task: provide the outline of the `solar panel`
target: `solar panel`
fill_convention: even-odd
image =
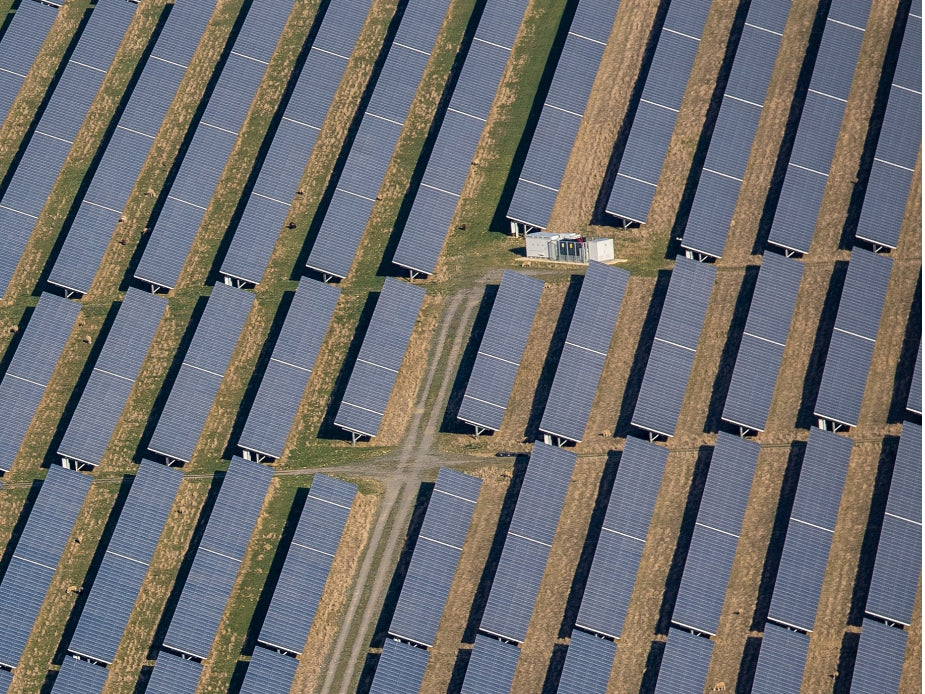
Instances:
[[[673,436],[696,352],[716,272],[716,266],[700,263],[678,255],[672,274],[632,420],[633,425],[660,435]]]
[[[309,494],[298,523],[258,638],[258,642],[296,654],[301,653],[313,621],[333,560],[338,548],[356,492],[355,485],[319,474],[315,474]]]
[[[4,669],[0,669],[0,691],[5,692],[12,686],[13,676],[12,672]]]
[[[292,657],[257,645],[255,648],[240,690],[241,694],[276,694],[289,691],[295,676],[299,661]]]
[[[389,634],[429,647],[433,646],[477,500],[481,481],[447,468],[441,468],[422,525],[389,628]]]
[[[905,631],[891,627],[880,622],[864,618],[856,656],[850,690],[854,694],[890,694],[899,692],[907,645],[908,635]]]
[[[922,534],[921,525],[886,514],[883,521],[866,608],[867,613],[900,624],[908,625],[912,623],[913,610],[922,562]]]
[[[92,694],[101,692],[106,682],[108,672],[106,668],[81,660],[71,657],[66,657],[62,663],[61,668],[55,680],[51,691],[67,694],[78,692],[82,694]]]
[[[615,638],[619,638],[629,602],[668,455],[667,449],[629,436],[621,456],[607,510],[582,599],[576,625],[589,631]]]
[[[499,430],[502,421],[540,300],[544,285],[542,281],[505,269],[482,339],[459,410],[458,418],[481,429]]]
[[[798,694],[800,691],[809,643],[809,636],[769,622],[765,627],[753,684],[751,691],[755,694]]]
[[[254,300],[253,294],[221,284],[215,285],[201,317],[148,446],[149,450],[172,460],[189,462],[225,372]]]
[[[184,76],[186,68],[204,31],[214,8],[214,2],[185,2],[181,0],[172,6],[149,58],[145,64],[116,128],[103,149],[102,157],[80,205],[75,219],[66,232],[63,245],[48,278],[51,284],[82,294],[88,291],[124,208],[170,105]]]
[[[617,646],[613,641],[575,629],[572,633],[557,690],[557,694],[606,694]]]
[[[534,447],[522,485],[494,580],[481,622],[481,631],[513,641],[523,642],[539,589],[551,545],[575,462],[575,455],[569,451],[537,442]]]
[[[892,259],[858,248],[853,250],[840,302],[839,308],[814,410],[816,416],[839,423],[856,427],[869,370],[892,267]]]
[[[906,421],[903,425],[899,445],[896,456],[886,510],[891,515],[917,523],[921,523],[922,513],[921,503],[922,493],[922,430],[921,425]]]
[[[9,182],[0,202],[6,210],[0,222],[4,237],[6,262],[0,263],[0,293],[5,293],[19,259],[25,248],[37,218],[44,206],[77,133],[111,64],[117,49],[138,5],[121,0],[100,0],[90,15],[74,49],[60,76],[18,165]]]
[[[810,432],[791,513],[791,517],[830,531],[834,530],[835,525],[852,448],[852,440],[813,427]]]
[[[449,0],[408,0],[393,42],[390,46],[345,163],[339,174],[330,204],[305,265],[329,278],[344,278],[348,273],[376,198],[403,127],[449,5]],[[367,201],[365,205],[356,204],[358,199]]]
[[[159,216],[150,234],[144,251],[134,274],[135,278],[156,287],[172,289],[176,284],[203,217],[233,148],[292,8],[293,0],[264,0],[253,12],[249,10],[222,67],[207,105],[181,163]]]
[[[227,277],[255,284],[260,283],[279,234],[288,214],[290,202],[297,193],[298,185],[312,152],[319,131],[322,126],[370,7],[371,0],[341,0],[327,6],[307,57],[251,192],[241,219],[234,231],[230,247],[221,267],[221,273]]]
[[[507,694],[511,689],[521,650],[517,646],[492,638],[477,633],[460,694]]]
[[[410,269],[414,273],[433,274],[450,224],[496,92],[499,86],[527,4],[526,0],[508,0],[503,2],[487,3],[462,66],[422,178],[421,189],[428,191],[425,196],[415,196],[392,261],[398,266]]]
[[[577,442],[582,439],[604,365],[629,276],[624,270],[591,261],[585,276],[540,425],[540,430],[552,435]]]
[[[864,19],[870,11],[871,0],[834,0],[823,30],[806,99],[801,114],[777,208],[767,241],[788,250],[805,254],[809,251],[832,159],[864,33]],[[835,19],[840,16],[851,17],[848,23]]]
[[[8,472],[19,450],[49,381],[60,358],[80,309],[80,305],[56,296],[42,293],[32,314],[0,385],[0,420],[4,423],[0,431],[0,470]]]
[[[241,449],[277,459],[281,456],[318,353],[330,322],[340,294],[337,288],[304,277],[299,283],[238,442]]]
[[[162,651],[158,655],[157,659],[145,692],[147,694],[194,694],[202,671],[202,665],[195,661]]]
[[[4,122],[23,82],[32,66],[47,35],[57,15],[58,8],[37,2],[21,2],[0,41],[0,123]]]
[[[370,694],[418,694],[429,658],[429,652],[408,644],[390,639],[386,639],[383,648],[372,684],[369,690]]]
[[[334,422],[338,426],[357,436],[376,436],[410,340],[426,291],[423,287],[415,286],[387,276],[379,297]]]
[[[202,659],[207,657],[260,511],[273,474],[272,469],[234,456],[226,473],[164,640],[164,645],[172,650]]]
[[[10,667],[16,667],[34,624],[92,480],[83,474],[53,466],[48,471],[13,553],[0,585],[0,653],[0,664]]]
[[[598,70],[620,3],[606,0],[582,0],[578,4],[546,97],[530,143],[528,151],[506,214],[509,219],[533,228],[546,228],[590,94],[591,85]]]
[[[706,686],[706,681],[713,650],[713,642],[706,638],[672,627],[669,631],[659,670],[655,693],[673,693],[683,691],[702,691]]]

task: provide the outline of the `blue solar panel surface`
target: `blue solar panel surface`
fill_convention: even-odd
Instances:
[[[588,577],[576,624],[589,631],[619,639],[647,535],[668,455],[667,449],[629,436],[621,456],[602,528]]]
[[[186,69],[214,8],[214,2],[197,2],[193,0],[182,0],[172,6],[149,59],[145,64],[118,124],[102,153],[102,157],[69,230],[48,279],[50,283],[82,294],[88,291],[150,149],[182,80]]]
[[[706,680],[713,649],[713,641],[682,630],[671,628],[669,631],[655,689],[656,694],[673,694],[684,691],[695,692],[702,691],[706,686]]]
[[[854,694],[894,694],[900,690],[900,684],[907,645],[908,636],[906,632],[871,619],[864,619],[856,656],[850,690]]]
[[[705,316],[716,272],[715,266],[677,256],[654,340],[632,419],[632,424],[648,431],[667,436],[673,436],[680,412]]]
[[[921,500],[922,496],[922,426],[908,421],[903,424],[902,432],[894,466],[886,509],[886,513],[921,524],[922,516]]]
[[[866,17],[870,10],[871,0],[833,0],[821,38],[805,103],[803,107],[775,215],[768,238],[770,243],[801,253],[809,252],[824,189],[827,181],[844,112],[865,29]]]
[[[460,72],[423,175],[420,188],[428,193],[414,199],[393,259],[396,265],[427,274],[433,273],[482,132],[503,74],[527,4],[527,0],[497,0],[486,4]]]
[[[907,401],[907,410],[922,415],[922,351],[920,342],[914,369],[913,376]]]
[[[51,691],[66,694],[97,694],[102,691],[108,676],[108,670],[103,667],[71,657],[66,657],[62,663],[61,668],[55,680]]]
[[[911,625],[922,562],[922,534],[921,525],[886,514],[883,521],[865,612],[899,624]]]
[[[134,275],[136,279],[160,287],[171,288],[175,286],[205,212],[255,96],[292,8],[293,0],[263,0],[250,8],[219,75],[212,94],[185,154],[162,210],[152,230]]]
[[[606,694],[617,646],[615,642],[575,629],[572,633],[557,690],[557,694]]]
[[[458,414],[459,419],[472,424],[497,431],[500,427],[540,300],[544,286],[543,281],[507,270],[503,274]]]
[[[90,477],[52,465],[43,483],[13,553],[0,585],[0,652],[0,664],[15,667],[18,663],[56,569],[91,483]]]
[[[149,450],[173,459],[189,462],[225,372],[254,300],[254,294],[222,284],[216,284],[201,317],[148,446]]]
[[[413,285],[388,277],[383,286],[334,422],[338,426],[348,431],[373,437],[377,435],[382,418],[388,403],[423,301],[426,290],[422,287]]]
[[[35,128],[18,165],[8,183],[2,199],[3,214],[0,218],[0,227],[3,231],[5,250],[0,261],[0,293],[5,293],[19,259],[29,239],[37,217],[41,212],[78,131],[109,68],[121,40],[138,5],[122,0],[101,0],[93,10]]]
[[[371,0],[338,0],[327,6],[307,57],[256,180],[221,267],[222,274],[256,284],[260,282],[298,186],[316,141],[370,7]]]
[[[170,653],[160,652],[157,659],[146,689],[144,694],[194,694],[202,671],[202,664]]]
[[[13,676],[12,672],[8,670],[0,669],[0,692],[7,692],[12,684]]]
[[[350,150],[336,183],[336,187],[306,263],[307,267],[333,277],[344,278],[348,273],[377,195],[403,127],[449,5],[449,0],[408,0],[398,30],[381,70]],[[358,205],[357,200],[363,200],[368,204]]]
[[[21,2],[0,41],[0,124],[5,120],[23,82],[34,62],[45,39],[57,15],[57,8],[37,2]]]
[[[289,691],[295,676],[299,661],[293,657],[262,647],[258,645],[254,650],[252,658],[249,664],[240,690],[240,694],[276,694]]]
[[[506,215],[510,219],[535,227],[546,228],[590,94],[590,86],[599,67],[620,3],[606,0],[582,0],[578,4],[544,103]]]
[[[275,458],[281,456],[309,378],[340,294],[337,288],[304,277],[300,282],[294,296],[238,443],[241,448]]]
[[[520,649],[515,645],[477,634],[460,694],[507,694],[511,689],[520,653]]]
[[[429,658],[429,652],[405,643],[387,639],[384,644],[373,681],[369,690],[370,694],[418,694]]]
[[[582,439],[601,375],[630,273],[591,260],[585,276],[540,425],[541,430],[579,443]]]
[[[809,636],[769,622],[765,627],[752,689],[752,694],[798,694],[800,691],[809,643]]]

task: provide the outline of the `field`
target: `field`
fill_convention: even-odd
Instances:
[[[237,692],[255,644],[259,607],[295,502],[320,471],[358,484],[357,495],[291,690],[305,694],[368,692],[431,486],[442,465],[482,478],[482,490],[420,691],[458,693],[509,520],[568,328],[583,268],[525,259],[522,239],[509,236],[504,215],[527,144],[521,137],[535,122],[574,8],[575,0],[530,0],[434,276],[412,281],[428,291],[377,437],[355,444],[332,423],[376,298],[391,267],[389,261],[439,121],[486,1],[452,0],[337,305],[270,488],[197,692]],[[549,231],[613,237],[618,265],[631,274],[583,441],[573,447],[577,462],[514,679],[513,692],[554,694],[616,469],[630,424],[682,230],[707,140],[744,16],[739,0],[713,1],[647,224],[626,230],[595,217],[601,187],[613,174],[612,154],[629,121],[666,4],[655,0],[622,0],[550,221]],[[806,0],[792,8],[708,309],[676,432],[665,442],[669,458],[608,686],[614,694],[652,691],[709,460],[767,232],[767,196],[781,184],[780,152],[787,150],[806,85],[804,55],[818,44],[820,0]],[[794,460],[806,441],[851,242],[842,238],[858,212],[858,191],[873,155],[867,131],[883,117],[881,74],[905,1],[874,1],[795,311],[760,453],[705,689],[748,693],[795,483]],[[154,660],[180,592],[176,580],[192,560],[202,513],[230,462],[290,293],[296,289],[312,237],[408,0],[375,0],[314,149],[265,276],[254,290],[255,302],[207,419],[104,689],[105,694],[137,694]],[[92,485],[14,677],[11,693],[49,692],[86,599],[69,587],[91,589],[118,506],[146,448],[190,340],[192,320],[210,294],[243,199],[279,122],[302,50],[327,4],[324,0],[298,0],[223,173],[149,352]],[[803,694],[848,692],[851,654],[860,630],[871,532],[877,532],[921,331],[922,193],[920,150],[858,423],[847,435],[855,442],[805,670]],[[156,140],[89,292],[78,300],[82,311],[10,471],[0,479],[0,580],[96,359],[101,339],[120,302],[214,80],[230,50],[246,0],[221,0]],[[164,0],[145,0],[134,20],[61,172],[0,307],[0,363],[5,369],[60,246],[164,11]],[[490,309],[486,285],[496,285],[507,268],[540,278],[546,285],[500,431],[479,438],[455,417]],[[68,0],[0,132],[0,197],[20,159],[90,1]],[[904,694],[922,692],[921,579],[900,690]]]

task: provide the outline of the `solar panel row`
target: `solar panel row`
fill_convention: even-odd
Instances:
[[[262,278],[306,166],[370,7],[372,0],[335,0],[326,7],[315,37],[283,115],[233,235],[230,246],[221,266],[221,274],[234,281],[258,284]]]
[[[389,628],[390,635],[428,647],[433,646],[475,507],[482,481],[447,468],[441,468],[422,525]]]
[[[92,481],[88,476],[53,465],[48,472],[13,552],[0,586],[0,664],[12,668],[16,667],[37,618],[40,609]]]
[[[129,288],[124,298],[98,358],[57,450],[63,465],[98,465],[102,459],[165,310],[166,302],[161,298],[134,288]]]
[[[759,657],[751,690],[752,694],[799,694],[809,645],[809,635],[774,623],[766,623]]]
[[[171,6],[168,16],[117,125],[103,151],[102,157],[69,230],[48,279],[49,283],[63,288],[69,292],[84,294],[88,291],[152,145],[208,22],[215,5],[213,1],[180,0]]]
[[[476,427],[477,433],[485,429],[499,431],[503,419],[543,290],[544,283],[540,280],[505,269],[481,342],[458,413],[458,418]]]
[[[591,260],[586,273],[539,428],[543,432],[561,439],[578,442],[582,440],[607,355],[629,277],[629,272]]]
[[[868,618],[864,618],[852,675],[850,691],[854,694],[895,694],[899,691],[908,638],[907,632]]]
[[[391,639],[386,639],[377,667],[374,680],[369,690],[370,694],[418,694],[429,659],[429,652],[409,644]]]
[[[850,426],[857,424],[891,272],[893,260],[856,247],[852,253],[813,414],[821,419]]]
[[[413,272],[430,275],[434,272],[443,244],[472,162],[527,5],[527,0],[497,0],[486,3],[442,121],[418,191],[410,194],[415,196],[392,262]]]
[[[682,247],[694,252],[718,258],[722,256],[736,203],[763,108],[790,7],[788,3],[771,0],[754,0],[749,7],[701,173],[684,232]]]
[[[682,3],[673,3],[669,6],[648,71],[646,79],[606,208],[606,212],[627,221],[645,223],[647,219],[682,101],[698,49],[710,6],[710,0],[689,0]]]
[[[247,673],[240,689],[240,694],[276,694],[290,691],[295,676],[299,661],[291,656],[263,647],[258,644],[255,648],[247,670]]]
[[[519,659],[520,649],[515,645],[477,633],[460,694],[508,694],[511,690],[516,669]]]
[[[713,640],[676,628],[669,628],[655,689],[656,694],[673,694],[684,691],[691,692],[700,692],[705,689],[708,671],[713,649]]]
[[[804,254],[809,252],[823,195],[832,163],[839,132],[871,5],[871,0],[832,0],[823,32],[784,179],[768,241],[787,250]]]
[[[355,439],[361,436],[376,436],[388,403],[425,295],[426,289],[387,276],[375,308],[334,422],[338,426],[352,434]]]
[[[97,694],[103,690],[108,674],[107,669],[74,657],[65,657],[55,681],[53,692],[89,694]]]
[[[480,626],[482,632],[519,643],[523,642],[537,596],[575,462],[575,455],[566,450],[536,442],[524,478]]]
[[[857,238],[869,241],[877,246],[895,248],[898,243],[900,230],[913,177],[917,153],[921,145],[922,93],[921,37],[922,23],[920,6],[911,6],[883,120],[875,154],[856,231]]]
[[[651,351],[632,418],[633,425],[657,435],[673,436],[686,390],[716,273],[716,267],[678,256],[671,277]]]
[[[0,123],[4,122],[23,82],[36,59],[57,15],[58,7],[34,1],[21,2],[0,41]]]
[[[137,280],[156,287],[170,289],[175,287],[200,225],[247,115],[290,13],[294,0],[258,0],[251,5],[221,69],[207,105],[194,133],[153,228],[134,274]]]
[[[415,95],[449,6],[449,0],[408,0],[400,23],[339,176],[333,194],[305,265],[329,278],[344,278],[348,273]]]
[[[42,293],[0,384],[0,421],[4,422],[0,430],[0,470],[9,471],[16,457],[57,363],[61,356],[80,309],[78,304],[56,296]]]
[[[5,246],[4,253],[0,255],[0,294],[5,294],[16,267],[84,119],[106,74],[137,7],[135,3],[122,0],[100,0],[95,6],[74,50],[64,68],[0,201],[0,226]]]
[[[783,353],[792,320],[804,268],[800,262],[771,253],[762,255],[762,262],[724,406],[722,419],[748,430],[764,431],[783,358]]]
[[[606,694],[617,646],[614,641],[577,629],[573,629],[557,690],[557,694]]]
[[[197,327],[148,445],[149,451],[163,456],[170,462],[189,462],[198,440],[254,300],[254,294],[218,283],[213,289]]]
[[[340,294],[337,288],[304,277],[299,283],[238,442],[247,458],[253,453],[259,461],[264,457],[278,458],[282,455],[285,443],[296,416],[300,403]]]
[[[161,651],[159,655],[144,694],[194,694],[202,671],[202,666],[199,662],[171,653]]]
[[[569,156],[585,111],[595,77],[601,61],[620,3],[613,0],[580,0],[567,35],[522,168],[506,216],[511,220],[531,228],[546,228],[564,175]]]
[[[922,416],[922,351],[920,342],[915,364],[912,380],[909,393],[907,400],[907,410],[918,415]]]

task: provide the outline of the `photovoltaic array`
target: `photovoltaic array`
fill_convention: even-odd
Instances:
[[[459,419],[476,427],[477,431],[500,429],[543,290],[544,282],[512,271],[505,270],[490,314],[458,413]]]
[[[557,694],[604,694],[607,690],[617,646],[615,642],[609,639],[574,628],[571,634],[570,642],[558,685]]]
[[[907,401],[907,410],[915,414],[922,415],[922,351],[920,343],[915,364],[913,376]]]
[[[160,288],[171,289],[175,286],[201,223],[264,75],[292,8],[294,0],[256,0],[247,11],[247,15],[221,68],[211,95],[176,174],[134,274],[138,281]]]
[[[108,675],[108,671],[89,662],[72,657],[65,657],[54,685],[53,692],[65,692],[70,694],[76,692],[83,694],[97,694],[102,691]]]
[[[875,620],[864,617],[849,691],[853,694],[894,694],[899,691],[907,646],[908,636],[906,631],[895,628]]]
[[[92,585],[84,587],[89,593],[68,648],[68,654],[82,659],[69,664],[72,674],[65,676],[64,668],[56,680],[52,691],[66,694],[83,689],[73,687],[73,677],[80,676],[101,685],[93,691],[100,691],[108,675],[107,665],[111,665],[135,603],[139,595],[152,558],[182,480],[182,472],[143,459],[140,465]],[[65,658],[66,663],[75,658]]]
[[[578,442],[582,440],[607,355],[630,274],[624,270],[591,261],[584,278],[539,428],[543,432],[558,439]]]
[[[641,223],[646,222],[688,81],[700,43],[710,6],[710,0],[688,0],[670,3],[648,71],[646,79],[606,207],[606,212],[624,220]]]
[[[0,125],[4,122],[15,100],[21,86],[36,59],[57,15],[58,7],[53,5],[34,1],[23,1],[17,8],[13,17],[0,40]]]
[[[390,162],[449,5],[449,0],[408,0],[400,24],[390,47],[344,164],[306,263],[307,267],[321,273],[327,278],[344,278],[349,271]]]
[[[870,0],[833,0],[830,6],[797,130],[768,241],[787,250],[804,254],[809,251],[834,154],[871,4]]]
[[[675,694],[682,691],[704,691],[713,649],[713,641],[687,631],[670,627],[660,666],[657,683],[655,689],[655,694]]]
[[[103,348],[86,384],[57,451],[65,466],[99,465],[125,406],[166,307],[166,300],[134,288],[129,288],[104,343]]]
[[[767,94],[790,7],[789,3],[772,0],[753,0],[749,7],[699,180],[683,234],[682,247],[701,254],[718,258],[722,256],[737,200]]]
[[[894,248],[897,244],[915,169],[917,153],[921,146],[922,98],[922,48],[921,44],[922,12],[920,0],[911,3],[901,48],[893,79],[874,158],[856,231],[856,237],[881,247]]]
[[[158,655],[156,666],[151,673],[145,694],[194,694],[202,671],[202,664],[175,654],[161,651]]]
[[[249,413],[238,443],[247,456],[252,454],[259,460],[265,457],[277,459],[282,455],[285,443],[298,411],[300,403],[340,294],[339,289],[304,277],[299,283]]]
[[[0,256],[0,294],[5,294],[16,267],[74,141],[112,62],[120,42],[134,16],[137,4],[123,0],[99,0],[92,12],[72,54],[66,64],[0,200],[0,232],[4,240],[4,251]]]
[[[783,354],[793,316],[804,267],[801,262],[769,252],[762,255],[762,261],[724,406],[722,419],[747,430],[764,431],[778,377],[783,360]]]
[[[0,584],[0,664],[13,669],[17,666],[34,625],[91,483],[91,478],[80,473],[51,465],[13,552]]]
[[[253,294],[222,284],[216,284],[213,289],[183,360],[148,446],[151,452],[163,456],[170,462],[189,462],[199,438],[254,300]]]
[[[0,430],[0,471],[9,471],[19,451],[26,434],[65,346],[80,309],[80,305],[51,294],[42,294],[24,331],[0,385],[0,421],[4,422]]]
[[[386,639],[377,667],[375,679],[369,690],[369,694],[417,694],[420,690],[424,675],[429,659],[429,652],[425,650],[409,644],[391,639]]]
[[[179,0],[171,8],[163,28],[131,94],[117,125],[103,151],[102,156],[49,276],[48,282],[71,292],[85,294],[89,289],[138,177],[208,22],[215,5],[213,0]]]
[[[809,635],[768,621],[765,626],[761,644],[760,659],[751,691],[754,694],[798,694],[801,690],[803,675],[809,644]]]
[[[491,0],[486,3],[442,121],[419,188],[415,193],[412,205],[393,258],[393,263],[415,273],[433,274],[479,142],[527,5],[527,0]]]
[[[850,426],[857,424],[889,282],[893,260],[856,247],[851,256],[813,414],[823,420]]]
[[[506,694],[511,691],[516,668],[519,660],[520,650],[516,645],[479,634],[477,634],[466,672],[466,676],[460,694]]]
[[[578,4],[536,126],[507,213],[508,219],[535,228],[546,228],[565,172],[566,166],[590,96],[595,75],[602,59],[620,3],[616,0],[580,0]]]
[[[234,281],[257,284],[261,281],[298,186],[363,25],[372,0],[334,0],[327,5],[314,39],[273,139],[235,230],[227,253],[221,265],[221,273]]]
[[[254,658],[247,670],[241,692],[245,694],[289,691],[297,666],[296,656],[301,654],[312,624],[357,491],[355,485],[317,473],[314,478],[275,588],[254,649]]]
[[[376,436],[389,400],[423,301],[426,289],[387,276],[384,284],[338,410],[334,423],[354,436]]]
[[[633,425],[657,435],[673,436],[680,413],[714,282],[716,271],[715,265],[706,264],[678,256],[673,270],[632,419]]]

